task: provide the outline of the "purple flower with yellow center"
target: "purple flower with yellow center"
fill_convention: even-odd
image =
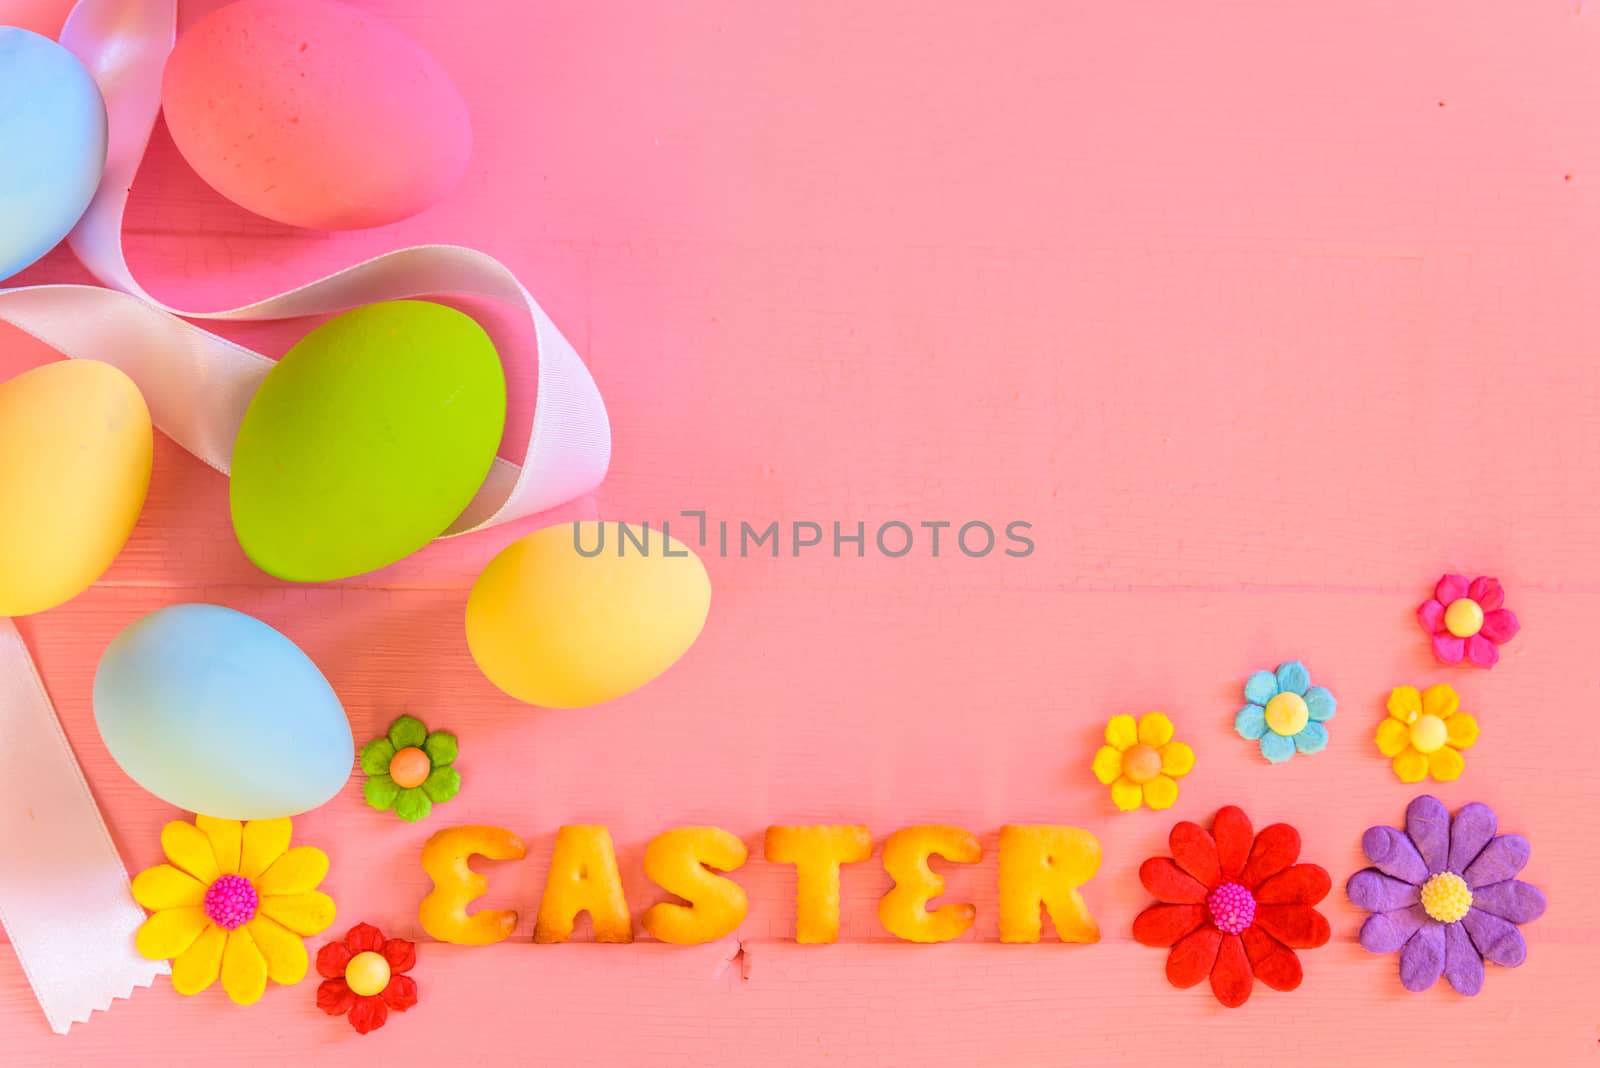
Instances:
[[[1475,802],[1463,806],[1453,818],[1440,800],[1424,794],[1407,806],[1404,830],[1386,826],[1370,827],[1363,837],[1363,850],[1375,866],[1358,872],[1348,880],[1347,893],[1353,903],[1371,912],[1360,932],[1361,945],[1374,954],[1398,951],[1401,983],[1410,991],[1427,990],[1443,975],[1460,994],[1476,995],[1485,981],[1484,961],[1515,968],[1527,958],[1527,944],[1518,926],[1541,917],[1547,902],[1541,890],[1516,878],[1530,858],[1530,844],[1522,835],[1497,835],[1497,816],[1489,806]]]

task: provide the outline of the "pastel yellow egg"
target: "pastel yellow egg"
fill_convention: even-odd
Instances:
[[[0,617],[25,615],[51,609],[82,592],[105,572],[121,550],[139,517],[151,477],[153,435],[150,413],[136,384],[118,368],[96,361],[68,360],[44,365],[0,384]]]
[[[506,693],[530,704],[558,708],[586,707],[622,696],[650,682],[677,661],[697,639],[709,611],[711,589],[704,565],[688,547],[655,529],[637,525],[587,522],[544,528],[513,543],[490,562],[473,587],[465,616],[470,652],[487,678]]]

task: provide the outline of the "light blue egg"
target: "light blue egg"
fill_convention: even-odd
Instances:
[[[54,41],[20,28],[0,26],[0,282],[29,266],[58,244],[76,224],[95,193],[105,164],[107,129],[105,106],[93,77],[73,54]]]
[[[273,628],[243,613],[214,605],[186,604],[159,609],[134,622],[113,640],[101,659],[94,682],[94,710],[101,736],[114,759],[136,783],[163,800],[193,813],[238,820],[290,817],[331,800],[352,773],[354,745],[346,714],[326,678],[295,644]]]

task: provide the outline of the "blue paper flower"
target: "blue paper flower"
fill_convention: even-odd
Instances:
[[[1235,728],[1242,738],[1259,742],[1262,755],[1271,763],[1285,763],[1298,752],[1308,754],[1320,752],[1328,745],[1329,735],[1325,722],[1334,718],[1337,700],[1326,688],[1310,685],[1309,673],[1299,661],[1279,664],[1275,672],[1261,671],[1251,676],[1243,688],[1248,704],[1236,715]]]

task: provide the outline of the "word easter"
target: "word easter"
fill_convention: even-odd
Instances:
[[[1041,909],[1048,913],[1061,942],[1097,942],[1100,932],[1077,889],[1098,873],[1101,849],[1093,834],[1072,826],[1008,825],[1001,828],[998,850],[999,929],[1001,942],[1034,943],[1041,937]],[[641,917],[646,933],[663,942],[686,945],[710,942],[731,935],[746,918],[749,903],[742,887],[724,874],[743,866],[749,854],[740,838],[721,828],[693,826],[672,829],[653,838],[645,849],[644,870],[652,882],[681,900],[653,905]],[[878,918],[888,933],[911,943],[938,943],[957,938],[971,927],[977,911],[972,904],[947,903],[929,912],[927,903],[944,892],[946,882],[929,867],[930,856],[968,865],[981,860],[981,845],[972,833],[948,825],[919,825],[894,832],[885,840],[881,862],[895,884],[879,903]],[[508,829],[467,825],[436,832],[424,846],[421,862],[434,887],[418,907],[421,927],[436,940],[466,945],[487,945],[506,939],[518,923],[517,912],[487,909],[468,914],[466,905],[486,892],[487,878],[469,868],[470,856],[516,861],[526,856],[525,844]],[[588,912],[597,942],[628,943],[634,939],[630,911],[622,887],[611,836],[605,826],[563,826],[558,831],[533,936],[535,943],[559,943],[570,939],[578,913]],[[796,940],[802,943],[834,943],[840,928],[840,865],[867,861],[873,848],[868,828],[856,825],[770,826],[765,834],[765,860],[796,867]]]

